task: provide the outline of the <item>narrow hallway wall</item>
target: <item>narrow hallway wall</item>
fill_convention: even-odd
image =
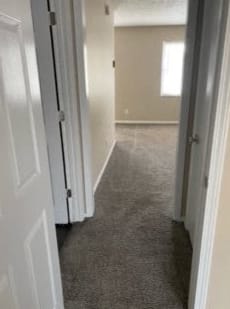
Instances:
[[[112,65],[112,62],[114,58],[114,38],[113,15],[112,7],[108,1],[109,9],[110,10],[109,15],[106,15],[105,8],[105,2],[101,0],[86,0],[85,3],[86,27],[86,48],[87,55],[86,59],[87,65],[87,75],[88,97],[90,105],[91,130],[92,148],[93,184],[95,184],[111,148],[114,141],[114,90],[114,69]]]

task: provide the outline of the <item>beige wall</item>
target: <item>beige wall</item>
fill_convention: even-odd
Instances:
[[[116,80],[116,120],[132,120],[165,121],[178,121],[180,112],[180,97],[160,97],[161,68],[162,50],[162,43],[165,39],[167,41],[184,40],[185,30],[185,26],[153,26],[151,27],[121,27],[115,28],[115,50],[116,68],[115,72]],[[128,109],[128,115],[124,112]]]
[[[226,151],[224,165],[224,171],[222,180],[221,191],[218,213],[215,240],[213,252],[211,272],[208,295],[208,301],[206,309],[230,309],[230,192],[229,188],[230,180],[230,129],[229,129],[227,150]]]
[[[88,92],[88,96],[90,104],[91,129],[92,149],[93,181],[94,185],[103,166],[111,146],[114,140],[114,70],[112,67],[112,61],[114,58],[114,32],[112,10],[110,15],[105,15],[104,2],[103,0],[85,0],[86,26],[86,36],[87,58]]]

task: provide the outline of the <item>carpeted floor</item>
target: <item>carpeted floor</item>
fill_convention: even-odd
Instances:
[[[61,265],[66,309],[179,309],[187,307],[187,301],[190,267],[192,251],[188,237],[182,225],[172,221],[174,177],[176,145],[178,130],[176,126],[121,126],[117,126],[117,144],[105,173],[96,193],[96,214],[94,218],[80,224],[75,225],[68,234],[60,251]]]

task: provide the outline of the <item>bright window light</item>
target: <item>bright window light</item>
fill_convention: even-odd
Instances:
[[[161,96],[180,96],[182,91],[183,71],[184,56],[185,44],[182,42],[163,42],[162,66],[161,87]]]

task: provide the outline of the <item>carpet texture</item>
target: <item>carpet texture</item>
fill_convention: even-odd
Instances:
[[[174,186],[176,145],[178,130],[177,126],[131,126],[119,125],[117,129],[117,144],[96,193],[96,212],[95,217],[83,223],[74,225],[67,237],[60,251],[61,266],[66,309],[179,309],[187,307],[187,301],[192,251],[188,236],[181,224],[172,221],[173,207],[173,190]]]

